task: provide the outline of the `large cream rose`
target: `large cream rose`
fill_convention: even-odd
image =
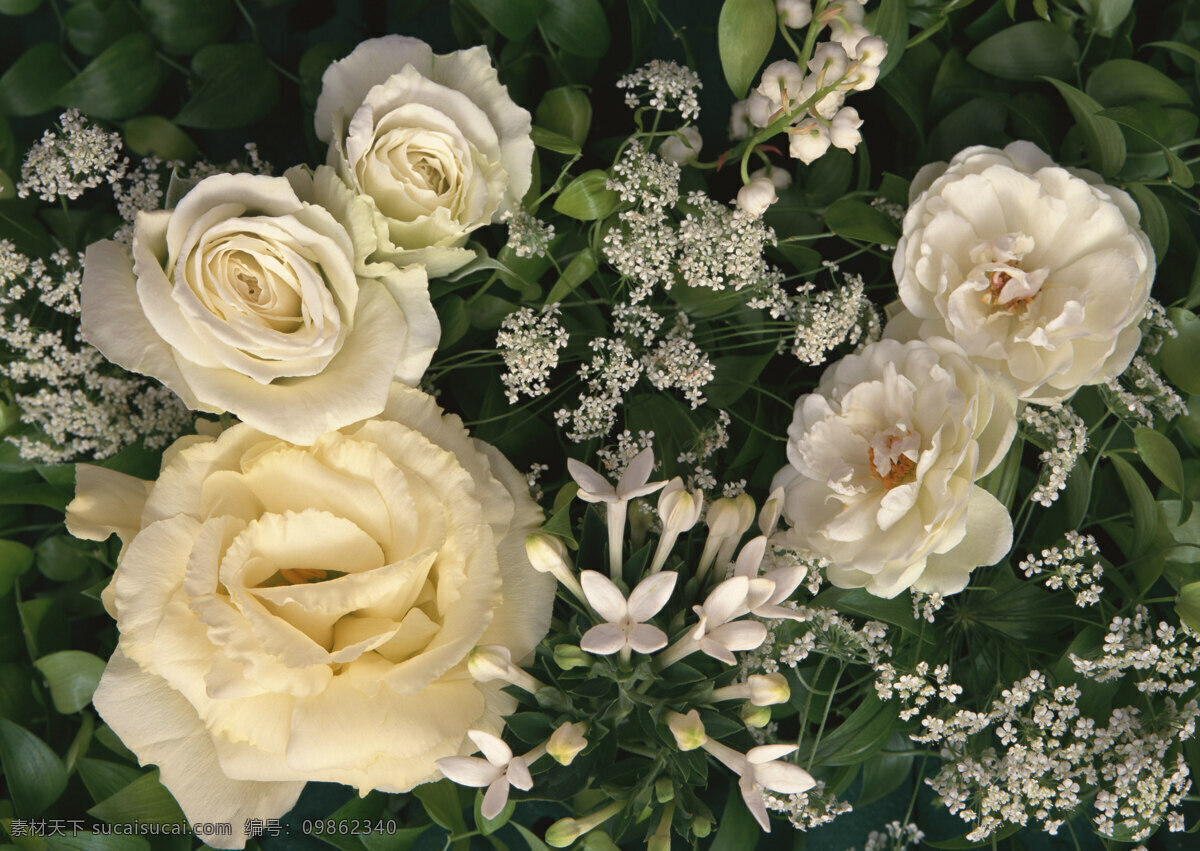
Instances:
[[[84,336],[117,365],[160,379],[192,408],[212,412],[229,411],[263,431],[297,443],[310,443],[323,433],[378,414],[384,407],[393,378],[415,385],[428,365],[441,333],[422,268],[365,262],[376,245],[368,214],[327,167],[313,173],[294,169],[287,178],[225,173],[201,180],[173,209],[139,214],[134,225],[132,259],[124,246],[110,241],[94,243],[87,251],[82,288],[82,327]]]
[[[379,242],[378,256],[400,264],[425,263],[431,277],[450,273],[476,257],[463,247],[470,232],[515,209],[531,184],[533,151],[530,114],[511,100],[483,46],[435,56],[428,44],[413,38],[393,35],[361,42],[350,55],[326,68],[315,112],[316,136],[329,144],[328,160],[349,187],[370,201]]]
[[[455,416],[443,416],[431,397],[397,383],[382,416],[323,436],[310,447],[294,446],[239,423],[215,438],[185,437],[165,454],[161,476],[153,484],[97,467],[79,465],[76,498],[68,508],[68,527],[76,536],[99,540],[116,531],[125,543],[106,601],[117,620],[120,639],[93,699],[97,711],[143,763],[154,763],[191,822],[230,822],[235,832],[221,847],[242,848],[244,819],[278,818],[292,807],[306,781],[318,779],[397,793],[437,777],[436,759],[473,752],[468,728],[498,733],[516,703],[494,683],[477,683],[467,671],[466,657],[476,644],[505,645],[518,660],[530,653],[549,627],[554,579],[532,569],[523,541],[542,519],[522,477],[493,447],[471,439]]]
[[[911,586],[925,592],[956,593],[966,586],[971,569],[998,561],[1011,546],[1012,528],[1008,510],[975,481],[999,464],[1014,437],[1016,398],[1010,381],[973,365],[959,346],[942,338],[904,343],[885,339],[829,366],[815,391],[797,400],[787,446],[789,465],[776,474],[772,487],[785,487],[784,515],[792,526],[780,534],[782,542],[828,559],[827,578],[838,587],[861,588],[879,596],[892,597]]]
[[[1139,328],[1154,275],[1155,259],[1148,239],[1138,226],[1140,215],[1136,204],[1124,191],[1102,184],[1097,174],[1064,170],[1032,143],[1017,141],[1000,150],[983,146],[962,150],[951,162],[928,165],[917,174],[910,191],[912,200],[893,262],[900,296],[906,310],[889,322],[888,336],[905,339],[939,336],[954,339],[977,363],[1012,377],[1021,399],[1047,405],[1069,397],[1082,385],[1104,382],[1122,372],[1130,363],[1140,340]]]

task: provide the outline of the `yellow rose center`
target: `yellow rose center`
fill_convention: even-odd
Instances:
[[[1040,292],[1035,292],[1027,296],[1016,297],[1004,302],[1000,301],[1001,295],[1006,285],[1014,276],[1002,270],[994,270],[988,277],[988,286],[981,295],[981,300],[994,312],[1003,311],[1014,315],[1024,311]],[[1020,261],[1012,261],[1006,264],[1015,269],[1020,269]]]
[[[913,480],[916,463],[905,454],[897,454],[890,451],[895,447],[897,443],[905,442],[905,438],[909,437],[907,430],[901,429],[899,434],[890,434],[883,438],[890,457],[885,460],[886,469],[882,469],[878,462],[874,446],[868,446],[868,461],[870,469],[870,477],[882,483],[885,489],[890,489]]]

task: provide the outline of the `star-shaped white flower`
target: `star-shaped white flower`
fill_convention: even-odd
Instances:
[[[808,772],[796,765],[778,761],[798,749],[795,745],[765,745],[752,748],[744,755],[711,739],[701,746],[729,768],[740,776],[739,785],[746,805],[765,833],[770,831],[770,824],[762,790],[767,789],[785,794],[798,794],[812,789],[816,782]]]
[[[602,502],[607,504],[607,524],[608,528],[610,573],[613,578],[620,577],[622,561],[622,545],[628,501],[655,492],[666,485],[665,481],[646,483],[654,467],[653,451],[648,447],[636,455],[626,468],[615,487],[596,470],[574,459],[567,459],[568,472],[579,486],[578,497],[587,502]]]
[[[747,543],[740,552],[734,567],[734,575],[748,577],[750,585],[746,601],[747,611],[759,617],[769,619],[786,619],[801,620],[802,616],[793,610],[778,605],[790,597],[806,575],[806,568],[795,565],[778,568],[759,577],[758,573],[767,545],[767,536],[758,536]]]
[[[485,758],[456,756],[441,758],[436,761],[437,766],[447,778],[459,785],[478,788],[487,787],[480,810],[484,818],[494,819],[502,812],[507,802],[510,786],[526,791],[532,788],[533,781],[525,758],[514,756],[508,745],[499,738],[484,731],[472,729],[466,733],[483,753]]]
[[[760,646],[766,638],[767,632],[763,624],[756,621],[734,621],[749,610],[750,580],[744,576],[734,576],[718,585],[708,596],[703,605],[693,607],[701,620],[690,637],[698,644],[698,649],[710,656],[731,665],[736,664],[735,650],[751,650]]]
[[[596,571],[582,571],[581,584],[589,604],[606,622],[592,627],[583,636],[579,646],[587,652],[602,655],[634,650],[640,653],[656,652],[667,644],[667,636],[662,630],[646,622],[664,607],[675,587],[678,574],[670,571],[653,574],[640,582],[633,590],[627,600],[615,583]]]

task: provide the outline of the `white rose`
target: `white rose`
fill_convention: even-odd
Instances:
[[[1012,528],[1008,510],[975,482],[1003,459],[1015,432],[1016,396],[1007,379],[973,365],[959,347],[949,341],[935,338],[926,342],[883,340],[828,367],[815,392],[799,398],[788,434],[788,466],[776,474],[771,488],[784,487],[784,514],[792,528],[780,533],[785,543],[829,559],[828,580],[840,587],[863,587],[872,594],[891,598],[907,588],[950,595],[965,588],[972,568],[997,562],[1011,546]]]
[[[764,214],[771,204],[778,200],[776,193],[775,185],[772,180],[764,176],[755,178],[741,188],[737,194],[736,203],[739,209],[754,217],[760,217]]]
[[[658,152],[663,159],[681,165],[687,164],[695,160],[702,147],[702,138],[698,129],[693,126],[688,126],[681,129],[674,135],[669,136],[663,140]]]
[[[1022,400],[1049,405],[1072,395],[1081,385],[1101,383],[1124,371],[1141,341],[1139,327],[1153,280],[1156,262],[1148,239],[1139,227],[1139,208],[1124,191],[1102,184],[1095,174],[1064,170],[1030,142],[1014,142],[1002,150],[981,146],[964,149],[948,164],[925,166],[916,177],[893,267],[905,309],[889,326],[888,335],[900,338],[943,336],[956,340],[977,363],[1011,376]]]
[[[201,180],[173,209],[139,214],[133,229],[132,258],[120,244],[106,240],[88,247],[82,284],[82,328],[85,338],[117,365],[161,380],[191,408],[213,412],[229,411],[259,429],[297,443],[309,443],[325,432],[377,414],[384,408],[393,378],[414,385],[424,372],[438,343],[440,327],[429,298],[426,275],[421,266],[400,270],[390,264],[364,265],[363,259],[375,242],[363,210],[354,211],[354,199],[327,167],[314,174],[294,170],[288,178],[226,173]],[[338,217],[323,206],[306,202],[320,197],[345,214]]]
[[[350,55],[326,68],[315,112],[317,138],[330,144],[328,162],[351,188],[370,202],[374,224],[380,240],[378,256],[401,265],[423,263],[431,276],[445,275],[475,258],[475,253],[462,247],[471,232],[516,209],[531,183],[533,148],[530,113],[515,104],[499,81],[486,49],[478,47],[435,56],[428,44],[417,39],[393,35],[361,42]]]
[[[455,416],[443,416],[431,397],[397,383],[382,417],[323,435],[312,447],[296,447],[240,423],[214,438],[187,438],[167,452],[160,477],[154,484],[83,464],[67,523],[76,536],[99,540],[116,530],[126,542],[105,600],[116,618],[120,639],[93,699],[97,711],[143,764],[153,763],[191,822],[229,822],[235,830],[219,847],[242,848],[244,820],[278,818],[291,809],[306,781],[334,782],[397,793],[438,777],[436,759],[473,752],[469,728],[498,733],[516,702],[495,683],[477,683],[468,671],[468,656],[475,645],[500,645],[516,659],[527,656],[548,629],[554,593],[554,579],[532,569],[523,542],[542,520],[522,477],[493,447],[471,439]]]

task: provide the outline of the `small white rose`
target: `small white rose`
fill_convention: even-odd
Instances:
[[[901,339],[936,336],[952,338],[980,365],[1010,376],[1022,400],[1049,405],[1067,398],[1083,385],[1101,383],[1121,373],[1129,365],[1141,338],[1139,327],[1155,273],[1155,258],[1135,203],[1124,191],[1101,183],[1098,175],[1061,168],[1031,142],[1014,142],[1002,150],[981,146],[964,149],[948,164],[925,166],[914,179],[910,205],[892,266],[905,309],[890,322],[886,334]]]
[[[380,241],[377,257],[404,265],[421,262],[432,277],[450,273],[475,257],[474,252],[462,247],[471,232],[515,209],[532,182],[531,115],[511,100],[483,46],[436,56],[429,45],[417,39],[393,35],[361,42],[351,54],[326,69],[314,115],[317,138],[330,144],[327,161],[356,193],[367,199]]]
[[[963,589],[973,568],[994,563],[1010,549],[1012,522],[1005,507],[975,482],[1000,463],[1016,431],[1016,397],[1010,381],[972,364],[960,347],[946,339],[923,341],[882,340],[836,362],[825,371],[815,392],[799,398],[788,434],[788,466],[777,473],[771,487],[783,487],[788,530],[776,534],[785,545],[802,548],[828,560],[827,578],[838,587],[863,587],[874,595],[891,598],[908,588],[950,595]]]
[[[221,848],[242,848],[245,820],[279,818],[292,807],[307,781],[339,782],[367,791],[401,792],[437,778],[437,760],[473,752],[469,731],[498,731],[517,702],[503,691],[506,678],[481,683],[472,676],[471,650],[484,644],[492,673],[530,654],[549,626],[555,582],[531,568],[523,541],[542,521],[523,478],[494,448],[470,438],[456,417],[444,416],[430,396],[396,383],[383,416],[323,435],[312,447],[298,447],[239,423],[214,438],[184,438],[168,452],[158,482],[148,483],[111,471],[80,477],[67,520],[76,535],[99,541],[116,530],[126,543],[106,599],[116,617],[120,640],[94,695],[95,709],[143,764],[153,763],[191,822],[231,823],[233,835],[203,838]]]
[[[384,408],[393,379],[416,385],[429,363],[441,332],[429,298],[426,274],[420,266],[401,270],[388,263],[366,264],[376,239],[353,199],[328,168],[313,173],[294,169],[286,178],[226,173],[201,180],[173,209],[139,214],[133,227],[132,257],[114,241],[95,242],[87,252],[81,289],[83,336],[116,364],[159,379],[194,409],[234,414],[259,429],[296,443],[310,443],[323,433],[378,414]]]

